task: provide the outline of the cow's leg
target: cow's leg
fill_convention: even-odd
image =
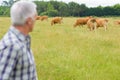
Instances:
[[[97,27],[96,23],[94,23],[93,26],[93,30],[96,31]]]
[[[107,26],[105,24],[104,26],[105,32],[107,30]]]

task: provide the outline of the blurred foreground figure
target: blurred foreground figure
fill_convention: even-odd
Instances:
[[[4,36],[0,42],[0,80],[37,80],[36,68],[32,51],[30,48],[30,44],[31,40],[30,37],[29,32],[32,32],[36,18],[37,15],[36,6],[33,2],[25,1],[19,1],[15,3],[14,3],[12,7],[11,8],[11,12],[10,10],[11,16],[11,23],[12,23],[10,28],[6,34]]]

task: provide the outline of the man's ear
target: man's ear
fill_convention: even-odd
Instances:
[[[26,19],[26,25],[30,25],[32,21],[32,17],[31,19],[30,17]]]

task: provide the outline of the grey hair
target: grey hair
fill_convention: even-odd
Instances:
[[[26,19],[30,17],[30,18],[34,19],[34,17],[37,13],[36,7],[37,7],[35,3],[28,1],[19,1],[15,3],[14,3],[12,7],[11,8],[10,13],[12,25],[24,25],[26,21]]]

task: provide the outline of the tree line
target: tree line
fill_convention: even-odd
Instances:
[[[57,1],[51,0],[52,1],[47,1],[41,0],[43,1],[34,1],[37,5],[38,16],[39,15],[47,15],[51,17],[58,16],[64,16],[62,17],[67,16],[65,17],[72,16],[76,17],[83,16],[120,16],[120,4],[116,4],[112,6],[108,6],[104,7],[100,6],[96,7],[88,7],[84,4],[80,4],[75,2],[71,2],[67,3],[61,1]],[[19,1],[20,0],[10,0],[8,1],[3,1],[2,5],[0,7],[0,16],[9,16],[10,14],[10,8],[14,2]]]

